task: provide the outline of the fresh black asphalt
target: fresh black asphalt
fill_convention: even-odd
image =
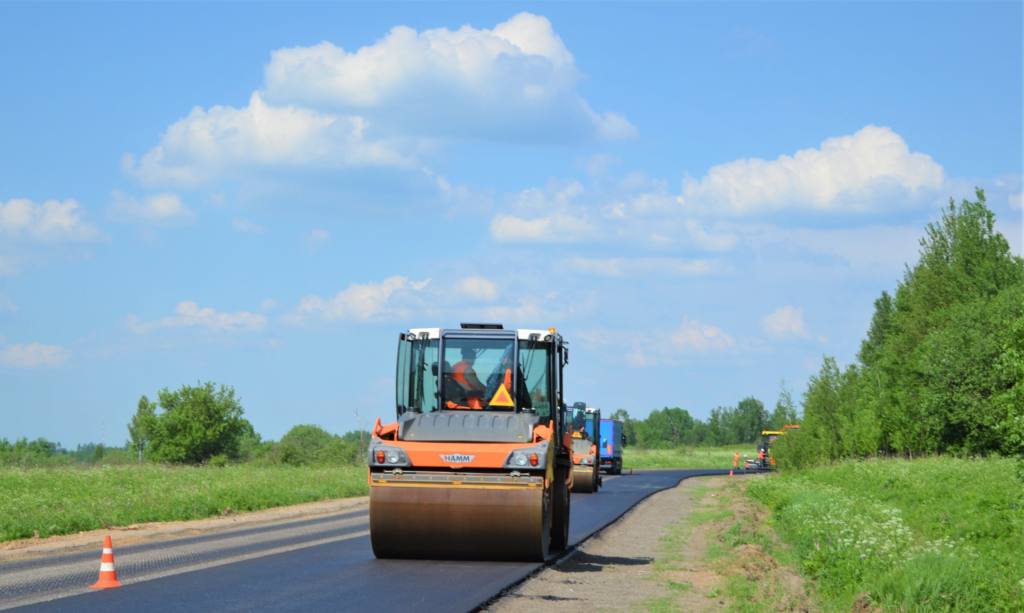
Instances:
[[[144,611],[148,613],[171,611],[348,611],[398,612],[469,611],[479,607],[508,587],[521,581],[542,567],[538,563],[375,560],[367,535],[141,582],[113,590],[93,592],[32,605],[18,610],[37,611]],[[611,523],[647,496],[678,484],[683,479],[696,476],[728,474],[722,470],[658,470],[605,479],[605,486],[596,494],[573,494],[571,505],[571,541],[574,545]]]

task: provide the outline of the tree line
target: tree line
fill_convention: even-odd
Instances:
[[[995,216],[979,188],[975,200],[951,201],[939,221],[928,224],[920,244],[918,261],[906,271],[893,292],[884,291],[875,302],[873,318],[855,361],[842,369],[833,357],[825,357],[818,373],[811,378],[803,398],[803,423],[799,436],[787,436],[777,444],[776,454],[788,465],[803,466],[842,458],[887,454],[913,455],[941,453],[972,455],[1024,453],[1024,260],[1012,254],[1005,237],[995,230]]]
[[[716,407],[712,410],[707,420],[696,419],[685,409],[677,407],[667,407],[653,411],[644,419],[633,419],[625,409],[614,410],[611,417],[622,421],[624,433],[628,443],[642,448],[666,448],[703,445],[710,446],[752,443],[759,441],[763,429],[781,429],[783,425],[797,422],[797,411],[790,394],[784,385],[774,408],[769,412],[760,400],[753,397],[744,398],[735,406]]]
[[[19,439],[13,442],[0,438],[0,466],[55,466],[75,464],[119,464],[147,462],[220,465],[243,462],[278,465],[353,464],[364,463],[370,433],[362,431],[353,431],[340,435],[330,433],[320,426],[308,424],[295,425],[279,441],[263,440],[244,416],[244,410],[232,387],[207,382],[158,391],[156,401],[142,395],[128,426],[129,440],[121,447],[111,447],[100,444],[79,445],[75,451],[63,449],[58,443],[39,438],[35,440]]]

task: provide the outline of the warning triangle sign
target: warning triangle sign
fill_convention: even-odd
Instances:
[[[507,407],[514,407],[514,403],[509,393],[504,385],[499,386],[489,403],[490,406]]]

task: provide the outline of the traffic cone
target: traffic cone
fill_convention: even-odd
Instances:
[[[733,477],[733,469],[730,469],[729,476],[732,477]]]
[[[108,534],[104,539],[104,544],[101,557],[101,562],[99,574],[97,582],[89,587],[93,589],[108,589],[121,587],[121,583],[118,580],[115,568],[111,537]]]

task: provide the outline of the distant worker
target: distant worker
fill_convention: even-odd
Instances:
[[[734,455],[733,462],[733,469],[737,469],[739,468],[740,458],[740,454],[737,450]]]
[[[758,464],[761,468],[765,468],[765,453],[764,448],[758,448]]]
[[[472,348],[464,347],[461,350],[462,360],[455,364],[453,371],[453,378],[463,389],[467,397],[481,397],[486,388],[478,378],[473,367],[476,355],[476,352]]]

